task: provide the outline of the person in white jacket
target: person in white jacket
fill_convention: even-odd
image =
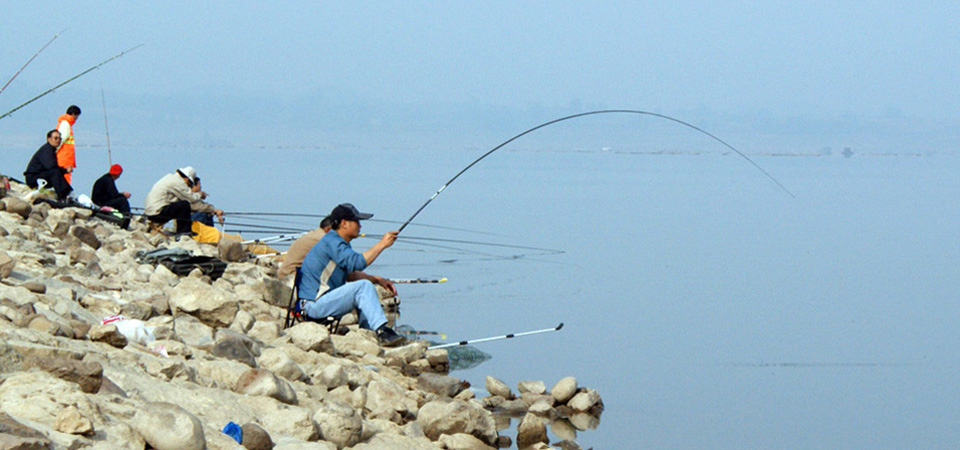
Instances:
[[[223,211],[204,201],[207,194],[200,190],[199,179],[194,168],[188,166],[176,170],[176,172],[166,175],[156,182],[148,193],[145,202],[145,215],[154,230],[159,231],[164,224],[171,220],[176,220],[176,234],[192,235],[190,214],[194,211],[208,212],[217,216],[221,224],[223,223]]]

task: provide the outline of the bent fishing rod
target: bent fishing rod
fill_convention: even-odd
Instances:
[[[657,113],[639,110],[631,110],[621,109],[619,110],[599,110],[575,114],[563,117],[546,122],[529,129],[507,140],[488,151],[468,165],[443,185],[401,226],[398,232],[402,232],[405,227],[431,202],[456,179],[472,167],[491,154],[515,140],[532,132],[557,123],[576,118],[593,115],[606,114],[632,114],[645,115],[665,119],[693,129],[709,137],[735,152],[759,170],[790,196],[795,198],[794,194],[748,156],[716,136],[692,124],[672,117]]]
[[[9,116],[18,110],[45,96],[59,88],[116,59],[143,46],[143,43],[129,49],[125,50],[114,56],[96,65],[95,65],[40,94],[2,115],[0,115],[0,120]]]
[[[444,344],[428,347],[428,350],[448,348],[451,347],[468,345],[495,340],[506,339],[523,336],[542,333],[558,331],[565,325],[561,322],[558,326],[551,328],[511,334],[471,340],[466,340],[455,343]]]
[[[57,33],[26,62],[8,81],[1,89],[0,87],[0,93],[2,93],[22,71],[42,52],[67,29],[64,29]]]

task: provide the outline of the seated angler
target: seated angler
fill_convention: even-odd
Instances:
[[[45,180],[48,186],[54,189],[59,201],[65,201],[73,189],[64,177],[66,170],[57,164],[57,148],[60,144],[62,134],[56,130],[52,130],[47,133],[47,142],[39,148],[30,160],[24,173],[25,181],[28,187],[37,189],[39,179]]]
[[[206,194],[200,190],[199,180],[194,169],[190,166],[179,169],[174,173],[166,175],[156,182],[148,193],[145,202],[145,214],[153,230],[160,231],[164,223],[171,220],[176,220],[176,234],[194,235],[191,229],[191,212],[196,211],[213,213],[223,224],[223,211],[204,201]]]
[[[378,243],[363,253],[358,253],[351,248],[350,241],[360,236],[360,220],[369,219],[373,214],[360,213],[352,204],[344,203],[335,207],[329,216],[332,228],[307,254],[300,269],[300,281],[297,289],[304,313],[311,318],[318,319],[330,316],[340,317],[357,308],[359,315],[360,327],[375,330],[380,344],[390,347],[404,344],[406,340],[387,325],[387,320],[379,301],[375,283],[396,294],[396,290],[392,282],[382,277],[367,274],[362,271],[378,257],[380,253],[395,242],[398,232],[394,231],[385,234]]]
[[[115,183],[122,173],[122,167],[118,164],[113,164],[107,173],[100,177],[94,184],[92,190],[91,198],[94,203],[99,206],[108,206],[126,214],[130,214],[130,207],[128,199],[132,195],[128,192],[119,192]]]

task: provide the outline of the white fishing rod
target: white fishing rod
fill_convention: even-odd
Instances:
[[[554,328],[550,328],[524,332],[492,337],[470,340],[461,341],[456,343],[445,344],[428,347],[428,350],[448,348],[458,346],[470,345],[478,343],[496,340],[507,339],[523,336],[550,332],[559,331],[564,325],[562,322]]]

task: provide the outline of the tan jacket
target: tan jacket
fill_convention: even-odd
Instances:
[[[288,275],[295,273],[297,269],[301,266],[307,254],[323,237],[326,233],[320,227],[305,234],[296,240],[288,249],[285,255],[277,276],[282,279]]]
[[[212,205],[203,201],[199,192],[192,192],[181,177],[176,173],[171,173],[163,177],[155,183],[148,193],[145,202],[145,209],[144,214],[147,216],[157,215],[163,207],[178,201],[185,200],[189,202],[192,211],[212,213],[216,208]]]

